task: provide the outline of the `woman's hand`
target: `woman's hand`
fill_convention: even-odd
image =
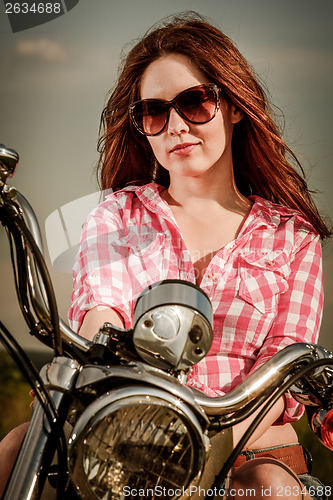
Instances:
[[[30,404],[30,408],[33,409],[34,401],[34,397],[35,399],[36,394],[32,388],[29,393],[29,394],[33,400]]]

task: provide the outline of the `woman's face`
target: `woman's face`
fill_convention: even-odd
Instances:
[[[229,105],[222,99],[220,103],[220,107],[216,115],[210,122],[199,125],[189,123],[178,114],[175,109],[171,108],[168,124],[160,135],[147,137],[155,156],[159,163],[169,171],[171,177],[186,176],[201,176],[214,169],[214,174],[224,168],[232,168],[232,161],[231,142],[233,125],[239,121],[242,116],[240,111],[235,110],[234,106]],[[141,99],[154,98],[166,100],[171,100],[184,90],[197,85],[211,83],[201,71],[185,56],[178,54],[172,54],[162,57],[150,64],[144,72],[141,84]]]

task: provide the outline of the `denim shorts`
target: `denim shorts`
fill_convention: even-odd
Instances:
[[[304,493],[308,493],[313,500],[325,500],[331,498],[331,495],[333,495],[333,488],[330,486],[326,486],[317,478],[313,476],[309,473],[300,474],[297,476],[301,482],[304,486],[304,490],[301,491]],[[312,458],[310,453],[303,445],[303,451],[305,460],[307,464],[308,470],[311,471],[311,466]],[[277,448],[281,446],[276,446],[271,448],[266,448],[267,450]],[[225,486],[225,480],[222,487],[223,489]],[[285,447],[284,444],[280,447]]]
[[[313,476],[308,473],[304,474],[301,474],[297,476],[301,482],[304,486],[304,491],[302,490],[303,493],[308,493],[313,500],[328,500],[331,496],[333,488],[329,486],[324,486],[319,479]],[[220,487],[225,492],[226,483],[226,479]]]
[[[332,492],[332,488],[329,486],[324,486],[319,479],[313,476],[308,473],[304,474],[298,475],[298,477],[305,487],[307,492],[312,498],[314,500],[323,500],[327,499],[331,496]]]

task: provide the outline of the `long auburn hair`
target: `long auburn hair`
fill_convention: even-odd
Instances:
[[[146,138],[137,132],[131,122],[129,111],[129,105],[140,98],[140,86],[143,73],[152,62],[165,55],[176,53],[186,56],[206,75],[210,82],[219,86],[223,97],[243,112],[243,118],[234,127],[232,143],[234,175],[236,184],[241,193],[246,196],[253,194],[297,210],[310,222],[323,239],[332,234],[318,212],[305,181],[303,169],[295,155],[283,140],[274,122],[266,94],[250,66],[231,40],[217,28],[195,13],[188,12],[168,19],[153,27],[130,51],[125,60],[116,85],[102,113],[98,146],[100,157],[97,170],[101,189],[120,189],[129,184],[145,184],[153,181],[168,188],[169,182],[169,174],[165,168],[158,163]]]

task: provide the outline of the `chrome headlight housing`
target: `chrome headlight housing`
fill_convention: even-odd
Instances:
[[[194,409],[174,395],[160,389],[144,385],[134,385],[117,389],[104,395],[89,406],[82,414],[76,424],[69,442],[68,461],[71,480],[81,498],[85,499],[112,500],[133,496],[132,491],[146,491],[145,498],[153,498],[163,491],[163,498],[173,498],[180,489],[199,479],[206,460],[208,448],[207,439]]]

